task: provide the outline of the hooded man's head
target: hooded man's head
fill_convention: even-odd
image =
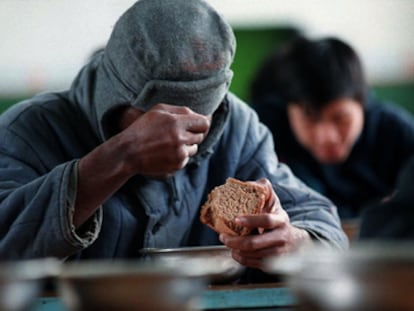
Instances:
[[[186,106],[196,112],[207,115],[212,114],[220,104],[228,90],[232,76],[230,68],[235,50],[235,37],[229,24],[208,4],[201,0],[140,0],[121,16],[115,26],[105,49],[102,60],[97,72],[94,101],[97,106],[97,115],[103,136],[107,136],[106,127],[108,112],[122,105],[132,105],[141,110],[146,111],[159,102],[176,105]]]

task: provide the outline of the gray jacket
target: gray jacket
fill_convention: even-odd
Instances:
[[[99,208],[98,212],[81,229],[75,230],[72,221],[73,206],[76,195],[76,168],[78,160],[104,141],[95,104],[92,97],[97,67],[101,61],[99,57],[83,69],[68,92],[40,94],[31,99],[17,104],[0,116],[0,259],[17,259],[54,256],[61,258],[127,258],[139,256],[139,250],[144,247],[170,247],[219,244],[218,235],[199,221],[200,206],[205,202],[208,193],[216,186],[224,183],[227,177],[231,176],[243,180],[255,180],[264,176],[271,181],[283,207],[287,212],[293,225],[308,230],[314,238],[338,248],[346,248],[348,241],[341,228],[336,209],[330,201],[308,188],[293,175],[289,168],[279,162],[274,152],[271,134],[259,121],[255,112],[247,105],[231,94],[227,95],[214,115],[211,132],[187,166],[168,179],[161,181],[151,180],[138,175],[131,179]]]

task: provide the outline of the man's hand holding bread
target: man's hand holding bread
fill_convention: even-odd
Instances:
[[[292,225],[287,214],[280,204],[279,200],[272,187],[271,183],[266,179],[261,179],[254,182],[243,182],[230,177],[225,184],[216,188],[210,193],[208,201],[203,205],[200,218],[202,222],[208,225],[220,234],[220,241],[232,250],[232,255],[234,259],[243,265],[259,269],[263,267],[263,259],[270,256],[279,255],[294,251],[303,246],[311,244],[311,238],[308,232]]]

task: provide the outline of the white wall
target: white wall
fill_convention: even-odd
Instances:
[[[134,1],[130,0],[0,0],[0,95],[67,88],[80,67],[94,50],[105,43],[116,20]],[[236,27],[257,27],[288,24],[297,25],[306,31],[310,36],[337,35],[351,43],[361,55],[371,82],[414,80],[414,1],[409,0],[250,0],[208,0]]]

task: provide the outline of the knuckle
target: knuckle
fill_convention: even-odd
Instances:
[[[180,110],[181,108],[182,113],[189,114],[193,111],[188,107],[186,106],[180,106]]]
[[[184,145],[179,145],[177,149],[176,147],[176,153],[175,153],[177,161],[182,161],[186,159],[188,156],[187,150],[186,149]]]
[[[164,103],[158,103],[154,105],[150,110],[154,110],[159,109],[164,110],[166,106]]]
[[[174,169],[180,169],[185,161],[187,160],[187,153],[183,147],[179,148],[174,148],[169,157],[170,159],[170,166]]]
[[[287,245],[289,240],[289,238],[287,234],[285,233],[281,234],[280,233],[279,240],[279,246],[283,247]]]
[[[169,131],[168,133],[169,137],[169,139],[168,139],[170,143],[174,148],[179,149],[182,147],[183,147],[185,140],[183,133],[176,127],[172,127]]]
[[[181,132],[180,129],[179,125],[179,121],[177,120],[175,116],[171,117],[168,117],[168,119],[166,122],[167,125],[168,123],[168,128],[170,135],[175,136],[179,136]]]
[[[250,239],[245,239],[243,242],[243,249],[248,250],[254,250],[258,249],[258,244],[256,240],[252,238]]]
[[[274,227],[276,222],[276,221],[272,214],[266,214],[262,215],[264,216],[261,222],[262,224],[261,226],[265,228],[269,228],[269,229]]]

